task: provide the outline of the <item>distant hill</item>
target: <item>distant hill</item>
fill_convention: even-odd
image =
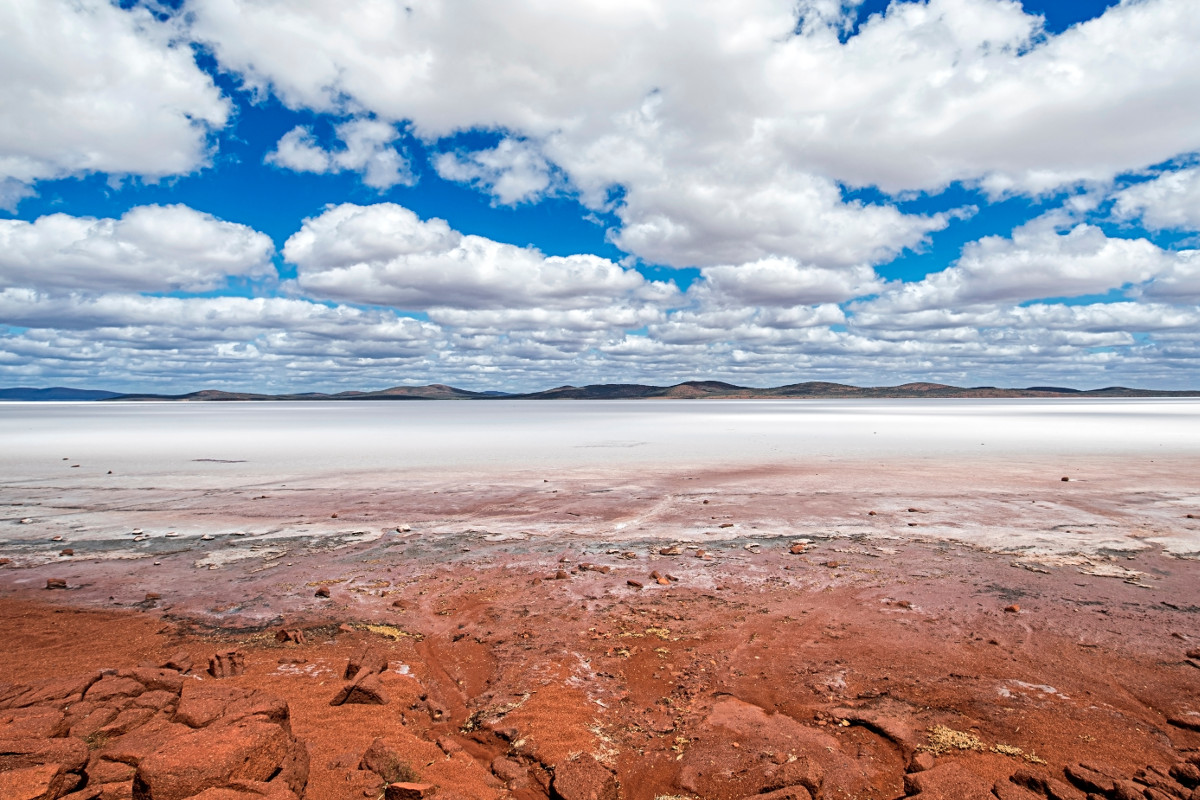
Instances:
[[[119,393],[97,390],[76,389],[65,387],[37,388],[19,387],[0,389],[0,401],[89,401],[104,400],[119,397]]]
[[[228,402],[239,401],[389,401],[518,399],[525,400],[581,399],[586,400],[647,399],[755,399],[778,398],[813,399],[859,398],[864,399],[939,398],[1081,398],[1200,397],[1200,391],[1165,391],[1109,387],[1091,390],[1046,386],[1017,389],[984,386],[967,388],[927,382],[916,382],[887,387],[864,387],[828,382],[806,382],[770,388],[745,387],[717,381],[689,381],[669,386],[634,384],[600,384],[578,387],[569,385],[531,393],[515,394],[469,391],[442,384],[419,386],[400,386],[374,391],[348,391],[332,394],[311,392],[273,395],[269,394],[205,390],[175,395],[144,393],[128,394],[57,387],[45,389],[25,388],[0,389],[0,400],[27,400]]]

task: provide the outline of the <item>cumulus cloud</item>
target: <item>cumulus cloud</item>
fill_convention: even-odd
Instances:
[[[76,217],[61,213],[44,216],[32,221],[0,220],[0,287],[15,286],[48,289],[163,292],[176,290],[201,291],[223,286],[227,277],[260,277],[270,273],[273,245],[268,237],[244,225],[224,221],[182,205],[135,207],[119,218]]]
[[[407,121],[428,141],[473,128],[509,132],[508,143],[484,152],[442,154],[435,162],[443,176],[477,185],[507,204],[537,197],[556,174],[591,208],[615,211],[621,221],[613,240],[626,251],[660,264],[708,266],[782,256],[825,267],[885,261],[947,224],[945,218],[903,214],[887,203],[846,202],[839,185],[877,186],[887,192],[936,191],[957,180],[975,183],[994,193],[1038,193],[1081,181],[1098,182],[1200,148],[1200,51],[1200,22],[1189,0],[1128,2],[1054,36],[1014,0],[936,0],[894,3],[845,37],[856,2],[761,0],[732,4],[711,0],[661,0],[627,5],[469,2],[448,15],[434,2],[400,7],[384,0],[351,0],[338,4],[264,0],[191,0],[192,34],[210,45],[223,66],[294,107]]]
[[[311,128],[304,126],[297,126],[280,138],[275,150],[266,155],[265,162],[293,171],[323,174],[349,171],[362,173],[363,184],[382,191],[397,185],[413,185],[416,181],[409,162],[392,144],[400,135],[395,126],[378,120],[362,118],[348,121],[337,126],[335,130],[341,145],[339,149],[325,149],[320,146]]]
[[[466,153],[449,152],[438,155],[434,160],[435,169],[443,179],[478,186],[491,194],[501,204],[508,205],[540,199],[551,186],[551,172],[549,164],[537,149],[526,142],[505,138],[494,148]]]
[[[1161,249],[1145,239],[1111,238],[1096,226],[1078,222],[1060,230],[1063,219],[1053,212],[1015,229],[1010,237],[989,236],[967,245],[956,264],[916,282],[896,285],[876,300],[863,303],[863,308],[902,312],[969,306],[979,304],[1016,303],[1043,298],[1099,294],[1146,282],[1170,271],[1177,256]]]
[[[842,302],[878,291],[883,285],[872,268],[863,266],[846,269],[832,269],[803,265],[791,258],[767,258],[752,263],[709,267],[700,270],[704,280],[692,294],[701,293],[713,301],[748,306],[791,306]]]
[[[1128,187],[1116,194],[1113,212],[1116,218],[1127,221],[1139,220],[1149,228],[1160,230],[1166,229],[1200,231],[1200,168],[1193,167],[1164,173],[1151,180]]]
[[[283,256],[297,267],[297,285],[307,294],[339,300],[410,308],[589,308],[607,305],[625,298],[665,299],[673,295],[674,285],[649,282],[638,272],[594,255],[546,256],[534,248],[516,246],[454,231],[443,219],[421,220],[415,213],[397,204],[385,203],[368,206],[345,204],[328,209],[317,217],[305,220],[301,229],[286,241]]]
[[[96,172],[137,175],[152,179],[192,172],[209,162],[209,133],[226,125],[231,105],[197,65],[175,22],[160,22],[143,6],[125,10],[106,0],[2,0],[0,10],[0,109],[0,203],[12,208],[23,193],[19,186],[45,179]]]

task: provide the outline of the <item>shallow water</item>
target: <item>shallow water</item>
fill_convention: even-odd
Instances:
[[[396,469],[477,472],[534,468],[574,469],[675,465],[774,464],[814,458],[934,458],[970,455],[1200,455],[1200,400],[1190,399],[1117,400],[842,400],[574,401],[235,403],[0,403],[0,480],[8,484],[62,477],[64,459],[84,470],[111,469],[121,474],[203,479],[207,474],[279,476]]]

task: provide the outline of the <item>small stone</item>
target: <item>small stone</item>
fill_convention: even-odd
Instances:
[[[667,556],[678,555],[681,553],[681,547],[677,546],[666,547],[659,550],[659,554],[663,556]]]
[[[719,528],[723,529],[735,527],[733,523],[723,523],[718,525]]]
[[[874,511],[869,511],[867,512],[868,516],[876,516],[878,512]]]
[[[57,535],[53,537],[52,537],[51,541],[58,542],[59,542],[63,541],[63,537],[61,535]]]
[[[931,753],[925,752],[916,752],[910,760],[907,769],[907,773],[914,773],[923,772],[932,768],[935,764],[935,758]]]
[[[385,705],[391,701],[376,672],[362,674],[352,682],[344,687],[329,703],[333,706],[339,706],[344,704]]]
[[[462,746],[454,740],[446,736],[441,736],[436,741],[437,746],[448,756],[452,755],[463,750]]]
[[[152,603],[161,599],[161,594],[154,592],[148,592],[145,596],[145,602]]]
[[[1020,606],[1017,604],[1012,604],[1004,607],[1004,612],[1009,613],[1018,613],[1020,610]]]
[[[589,755],[583,754],[573,760],[561,762],[555,766],[553,781],[551,787],[552,796],[564,800],[619,800],[619,785],[615,775]]]
[[[306,644],[306,638],[302,630],[298,629],[280,629],[275,636],[276,641],[280,643],[285,643]]]
[[[643,584],[635,580],[629,579],[626,584],[632,588],[639,589],[643,588]]]
[[[328,598],[332,595],[328,587],[323,586],[316,589],[314,595],[315,597],[324,598]]]
[[[188,672],[193,667],[193,660],[188,652],[184,650],[178,650],[169,657],[166,661],[159,665],[160,668],[173,670],[182,673]]]
[[[67,580],[60,578],[48,578],[46,585],[46,589],[67,589]]]
[[[19,524],[27,525],[33,523],[33,518],[23,518],[19,520]]]
[[[621,558],[630,560],[637,559],[638,557],[637,553],[630,551],[625,552],[621,553]]]
[[[908,509],[907,507],[907,512],[912,513],[920,513],[920,509],[913,507],[909,507]]]
[[[569,575],[566,571],[562,570],[557,570],[554,576],[553,576],[555,580],[561,580],[568,579]]]
[[[73,548],[65,548],[59,552],[61,556],[73,556],[74,552]]]
[[[392,608],[402,609],[402,611],[405,607],[404,601],[397,599],[399,600],[394,600],[391,604]]]
[[[331,519],[336,519],[338,518],[338,514],[336,513],[332,514],[331,515]]]
[[[12,560],[8,558],[0,558],[0,566],[6,565],[12,563]]]
[[[1062,482],[1069,482],[1070,480],[1069,476],[1064,476],[1060,479],[1061,481]]]
[[[523,764],[513,759],[507,758],[502,756],[495,759],[491,762],[491,772],[506,783],[510,783],[521,780],[526,778],[528,774],[527,770]]]
[[[806,546],[799,544],[794,544],[789,549],[789,553],[793,555],[800,555],[806,553]]]
[[[1200,659],[1200,648],[1194,648],[1187,650],[1185,655],[1189,658],[1194,659]]]
[[[429,783],[391,783],[385,788],[384,800],[421,800],[431,794],[434,787]]]

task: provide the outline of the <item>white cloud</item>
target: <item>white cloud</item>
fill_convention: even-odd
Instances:
[[[714,301],[747,306],[791,306],[842,302],[878,291],[884,285],[869,266],[844,269],[819,268],[800,264],[790,258],[768,258],[747,264],[714,266],[701,269],[704,280],[695,291]]]
[[[421,220],[411,211],[399,205],[385,203],[368,206],[342,204],[304,222],[302,229],[287,240],[283,256],[297,267],[297,284],[301,290],[316,296],[352,302],[388,305],[409,309],[446,308],[538,308],[579,309],[603,306],[625,299],[662,300],[673,296],[673,286],[645,281],[641,274],[594,255],[546,256],[534,248],[524,248],[454,231],[443,219]]]
[[[189,173],[207,164],[209,156],[208,134],[226,124],[231,104],[196,65],[189,44],[180,40],[177,25],[157,21],[145,7],[122,10],[106,0],[1,0],[0,5],[0,186],[0,203],[11,208],[21,192],[12,185],[92,172],[139,175],[151,179]]]
[[[118,219],[75,217],[60,213],[44,216],[34,221],[0,220],[0,286],[108,291],[121,290],[156,292],[177,290],[198,291],[222,287],[227,277],[259,277],[270,274],[273,245],[268,237],[244,225],[224,221],[182,205],[134,207]]]
[[[449,152],[438,155],[433,162],[439,175],[444,179],[478,186],[489,192],[501,204],[508,205],[540,199],[551,186],[550,166],[536,148],[523,141],[506,138],[494,148],[466,153]]]
[[[350,0],[337,4],[283,0],[190,0],[194,35],[211,45],[222,65],[293,106],[412,122],[413,132],[429,141],[467,129],[498,130],[523,143],[476,153],[443,155],[436,164],[451,179],[473,182],[506,204],[536,198],[553,173],[593,209],[615,210],[621,222],[613,241],[633,254],[660,264],[710,266],[786,256],[817,266],[836,267],[880,263],[946,225],[946,218],[904,214],[884,203],[846,202],[838,183],[896,192],[939,189],[954,181],[977,182],[992,192],[1041,192],[1079,181],[1102,181],[1200,148],[1200,21],[1190,0],[1127,1],[1058,35],[1050,35],[1013,0],[937,0],[893,3],[844,42],[839,39],[854,3],[754,0],[734,4],[710,0],[501,4],[472,0],[449,9],[434,1],[397,6],[387,0]]]
[[[959,308],[979,304],[1016,303],[1050,297],[1068,297],[1101,293],[1143,283],[1169,272],[1177,255],[1163,250],[1144,239],[1109,238],[1099,227],[1082,223],[1069,225],[1062,231],[1063,217],[1053,212],[1015,229],[1010,238],[990,236],[964,246],[960,259],[949,268],[913,283],[897,284],[875,300],[862,303],[862,309],[896,312]]]
[[[320,147],[310,127],[298,126],[282,136],[275,149],[266,156],[265,162],[290,170],[322,174],[349,171],[362,173],[364,185],[383,191],[396,185],[413,185],[416,181],[408,161],[392,144],[400,135],[394,125],[377,120],[364,118],[350,120],[335,127],[336,134],[341,144],[340,149],[328,150]]]
[[[1149,228],[1159,230],[1166,229],[1200,231],[1200,168],[1194,167],[1164,173],[1154,179],[1128,187],[1115,195],[1114,216],[1122,220],[1139,220]]]

